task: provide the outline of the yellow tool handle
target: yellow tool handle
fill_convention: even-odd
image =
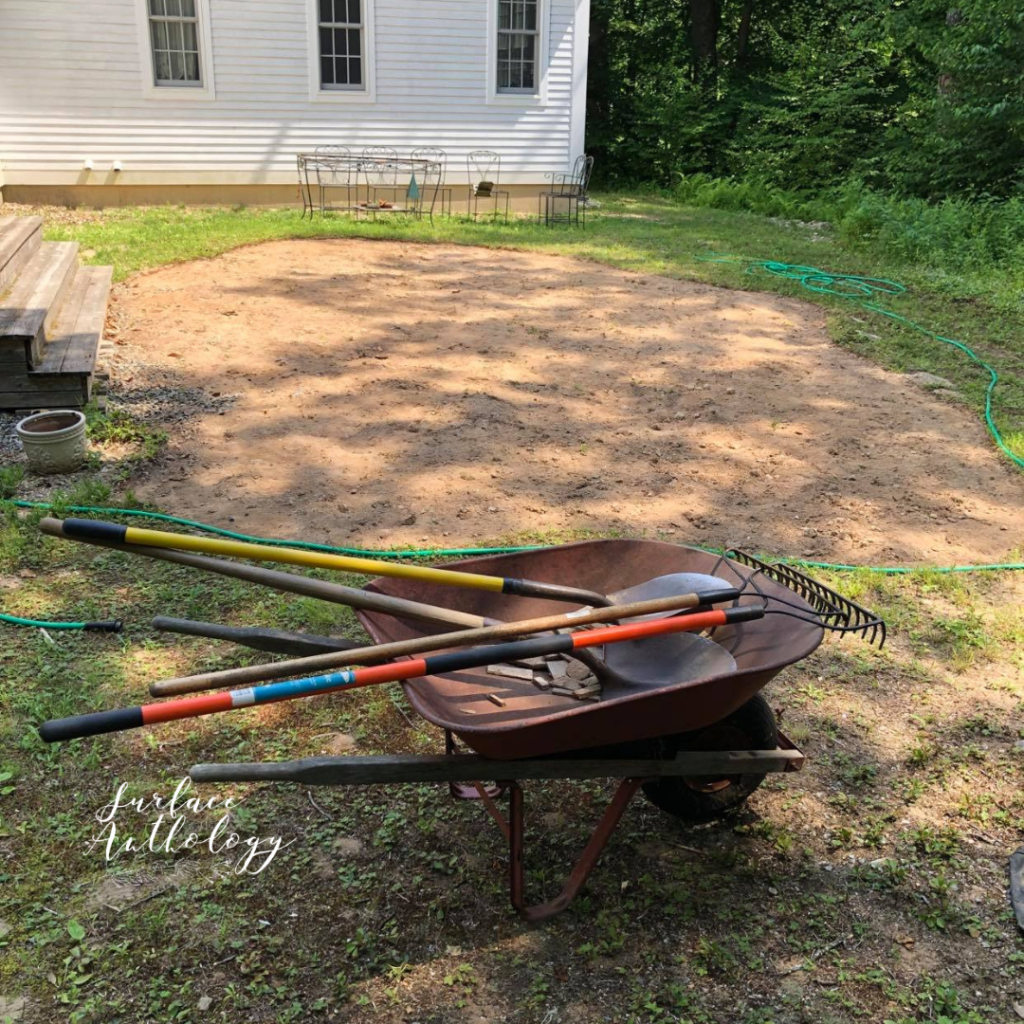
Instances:
[[[211,538],[146,529],[88,520],[68,519],[63,522],[65,536],[144,546],[219,554],[228,556],[358,573],[414,579],[426,582],[485,590],[501,593],[506,581],[500,577],[340,555],[281,547],[273,547],[227,539]]]

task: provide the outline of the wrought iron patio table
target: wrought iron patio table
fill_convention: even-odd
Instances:
[[[313,198],[317,167],[328,166],[337,170],[349,169],[357,200],[347,208],[350,213],[382,214],[401,213],[422,217],[425,212],[431,221],[441,192],[441,165],[436,161],[403,157],[388,158],[384,160],[359,155],[339,156],[327,156],[321,153],[298,153],[297,160],[303,203],[303,217],[308,209],[311,221],[318,205]],[[396,202],[383,207],[372,204],[369,199],[375,181],[379,181],[382,172],[393,174],[396,180],[409,179],[405,191],[406,202]],[[360,185],[366,190],[367,200],[361,203],[358,199]],[[410,195],[410,188],[416,180],[416,195]],[[402,187],[389,185],[386,190],[396,189],[400,192]],[[320,202],[321,214],[326,210]]]

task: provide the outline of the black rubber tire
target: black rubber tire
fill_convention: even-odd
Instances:
[[[743,803],[765,779],[765,774],[745,774],[721,779],[702,777],[664,777],[644,784],[642,788],[646,798],[661,810],[675,817],[692,822],[706,821],[721,816]],[[671,757],[680,751],[715,750],[757,750],[776,749],[778,742],[778,731],[775,717],[766,699],[758,694],[720,722],[701,730],[662,737],[660,757]]]

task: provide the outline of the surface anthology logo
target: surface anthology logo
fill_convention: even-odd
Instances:
[[[205,846],[213,854],[227,854],[237,857],[232,866],[236,874],[259,874],[271,863],[281,849],[287,849],[295,840],[286,843],[278,836],[242,838],[237,832],[229,831],[233,799],[187,797],[193,783],[186,777],[180,781],[170,799],[154,793],[151,798],[126,796],[127,782],[120,785],[112,801],[100,809],[95,816],[102,828],[87,846],[88,850],[103,849],[105,861],[113,861],[126,854],[171,853]],[[151,818],[147,836],[143,839],[133,835],[134,829],[124,827],[123,818],[129,815]],[[197,831],[187,813],[198,815],[222,811],[212,828]]]

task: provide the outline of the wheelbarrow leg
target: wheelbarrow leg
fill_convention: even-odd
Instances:
[[[566,909],[588,878],[630,802],[644,780],[630,778],[621,782],[559,895],[550,901],[527,907],[524,901],[524,867],[523,860],[524,838],[524,802],[522,788],[515,782],[509,783],[510,809],[508,841],[510,854],[510,896],[513,907],[526,921],[537,922],[548,919]]]

